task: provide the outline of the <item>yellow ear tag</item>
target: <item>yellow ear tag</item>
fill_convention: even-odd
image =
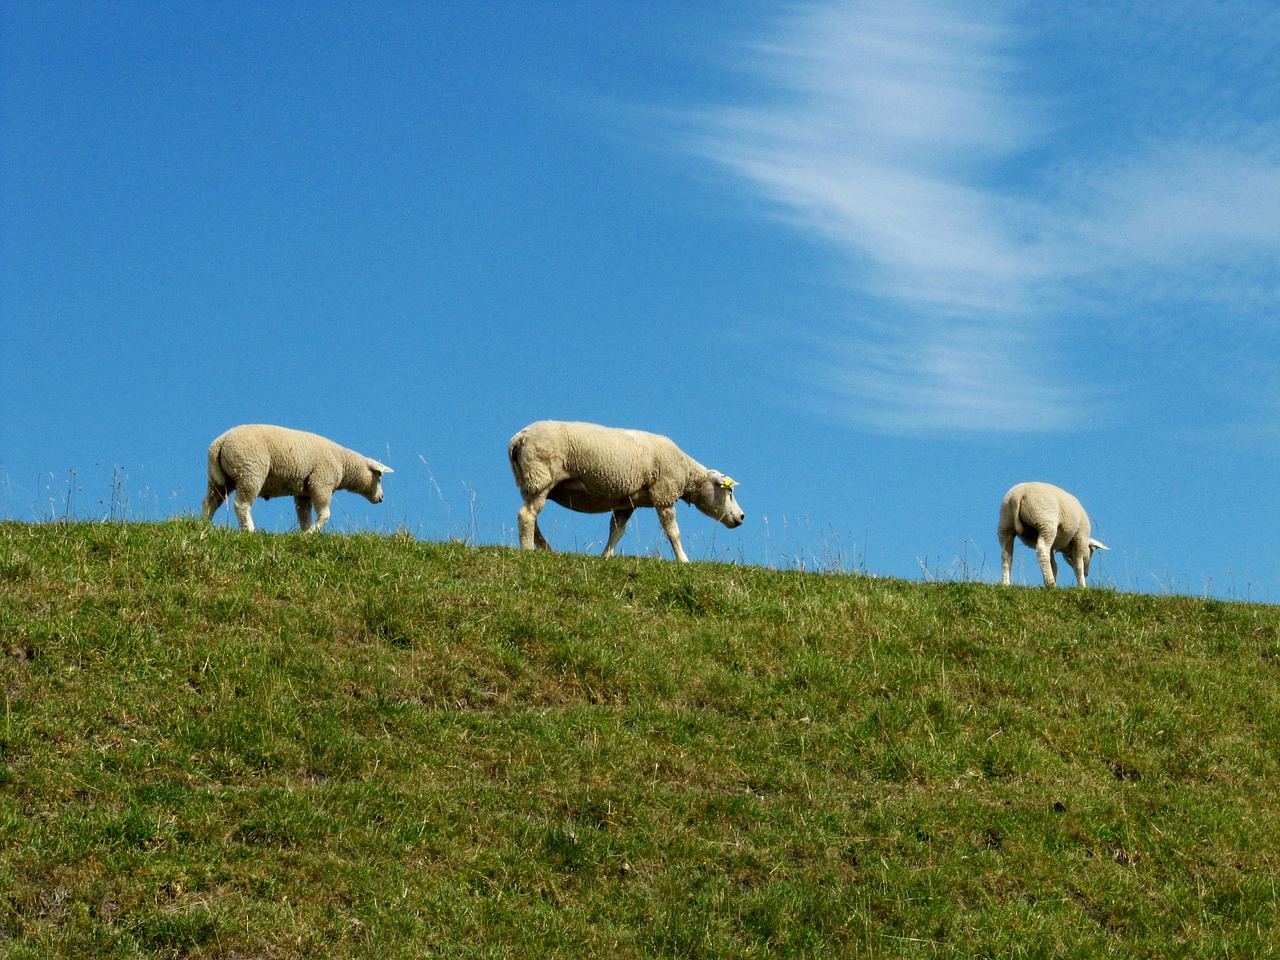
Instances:
[[[726,490],[731,490],[738,482],[726,476],[720,482],[720,487]]]

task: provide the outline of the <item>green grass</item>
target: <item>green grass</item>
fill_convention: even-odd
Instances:
[[[0,956],[9,957],[1127,957],[1248,957],[1273,955],[1280,932],[1280,608],[1188,598],[902,581],[648,559],[537,554],[373,536],[247,535],[186,520],[151,524],[0,524]]]

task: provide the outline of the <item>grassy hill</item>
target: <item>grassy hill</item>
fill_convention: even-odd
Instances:
[[[372,536],[245,535],[188,520],[153,524],[0,524],[0,956],[9,957],[1072,957],[1266,956],[1280,939],[1280,608],[1188,598],[900,581],[645,559],[536,554]]]

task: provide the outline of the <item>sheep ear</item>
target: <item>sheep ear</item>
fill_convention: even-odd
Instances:
[[[708,480],[720,488],[731,491],[738,482],[717,471],[713,470],[708,472]]]
[[[1100,550],[1107,550],[1111,549],[1101,542],[1091,538],[1089,542],[1089,545],[1092,550],[1102,549]]]
[[[367,460],[367,464],[371,470],[383,474],[389,474],[394,472],[392,469],[377,461],[370,458]]]

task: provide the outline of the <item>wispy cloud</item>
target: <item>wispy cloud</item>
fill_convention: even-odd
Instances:
[[[1229,143],[1180,141],[1160,144],[1126,157],[1113,167],[1095,170],[1079,198],[1078,242],[1087,249],[1112,252],[1123,251],[1132,258],[1160,265],[1187,259],[1233,260],[1256,249],[1280,247],[1280,158]]]
[[[977,8],[951,0],[846,0],[797,6],[771,37],[748,49],[744,64],[759,88],[750,101],[702,117],[697,148],[764,196],[778,216],[846,255],[850,285],[858,294],[828,342],[819,371],[837,416],[870,428],[898,432],[965,429],[1038,430],[1069,428],[1096,411],[1098,399],[1045,332],[1071,315],[1074,298],[1085,300],[1129,279],[1133,290],[1150,290],[1152,272],[1182,279],[1190,265],[1280,251],[1280,169],[1265,130],[1251,142],[1148,141],[1102,157],[1067,147],[1049,101],[1031,96],[1025,38],[998,2]]]

